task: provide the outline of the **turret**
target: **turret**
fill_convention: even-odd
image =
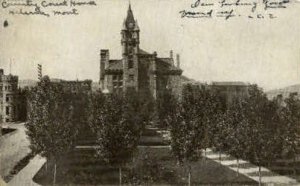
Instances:
[[[176,55],[177,67],[180,68],[180,58],[179,54]]]

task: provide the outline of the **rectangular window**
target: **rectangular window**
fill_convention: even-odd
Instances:
[[[118,82],[113,82],[113,88],[117,88],[118,86]]]
[[[134,81],[134,75],[130,74],[132,75],[129,75],[129,81]]]
[[[128,67],[129,69],[133,68],[134,64],[132,59],[129,59],[128,62]]]
[[[9,107],[7,105],[6,110],[6,115],[9,115],[10,113]]]
[[[6,102],[9,102],[9,96],[6,96]]]
[[[117,75],[113,75],[113,80],[117,80]]]

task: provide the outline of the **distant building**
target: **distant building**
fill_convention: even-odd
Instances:
[[[140,48],[140,29],[137,22],[134,18],[130,5],[129,6],[126,19],[125,18],[121,32],[122,59],[110,59],[109,50],[101,50],[100,57],[100,87],[103,92],[108,93],[120,93],[133,90],[143,94],[143,93],[152,95],[155,100],[167,90],[179,95],[181,94],[181,77],[182,71],[180,68],[180,59],[178,53],[176,56],[177,65],[174,64],[175,62],[172,51],[170,51],[170,56],[163,58],[157,57],[157,52],[150,53],[145,51]]]
[[[0,68],[0,115],[3,122],[11,122],[16,121],[18,120],[19,110],[20,105],[19,104],[19,99],[18,80],[18,76],[10,75],[12,74],[6,75],[4,75],[4,70]]]
[[[59,84],[63,86],[64,91],[66,91],[74,93],[83,92],[87,92],[92,91],[92,80],[85,80],[81,81],[77,80],[70,81],[57,79],[52,79],[50,80],[52,84]]]
[[[229,105],[236,99],[243,99],[247,97],[248,96],[248,92],[249,84],[242,82],[212,82],[212,83],[210,86],[212,90],[223,98],[227,107]]]

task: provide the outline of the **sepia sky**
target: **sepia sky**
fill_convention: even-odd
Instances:
[[[132,9],[140,28],[140,48],[150,52],[157,51],[159,57],[168,57],[170,50],[180,54],[183,75],[202,82],[221,81],[243,81],[257,84],[267,90],[273,89],[300,83],[300,3],[291,2],[286,9],[275,10],[277,19],[250,19],[246,17],[233,18],[226,21],[222,18],[206,19],[194,19],[180,18],[179,11],[188,8],[193,1],[187,0],[131,0]],[[54,16],[50,17],[34,16],[16,16],[9,15],[6,9],[0,8],[0,68],[4,68],[9,74],[9,65],[12,60],[12,73],[18,75],[20,79],[37,79],[37,63],[43,64],[43,73],[48,75],[52,78],[75,79],[91,79],[98,82],[99,74],[100,49],[110,49],[111,60],[121,58],[120,30],[127,11],[128,1],[122,0],[97,0],[97,6],[79,8],[80,16]],[[5,28],[1,25],[6,19],[10,25]]]

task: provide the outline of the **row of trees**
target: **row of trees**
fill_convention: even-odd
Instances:
[[[255,85],[250,86],[248,91],[249,95],[243,99],[237,99],[225,107],[224,100],[218,95],[205,87],[186,85],[183,90],[183,96],[180,102],[170,96],[167,100],[172,100],[167,104],[172,105],[172,109],[167,111],[163,121],[167,124],[171,132],[171,143],[172,151],[179,163],[185,163],[190,171],[190,162],[197,159],[200,155],[199,151],[204,150],[209,147],[213,147],[220,152],[226,152],[237,158],[237,161],[242,158],[259,165],[259,175],[261,175],[260,168],[262,164],[270,164],[278,158],[290,158],[295,159],[300,149],[299,137],[300,131],[300,100],[293,94],[282,103],[279,99],[269,100],[263,92]]]
[[[276,159],[282,157],[295,158],[299,148],[300,101],[293,94],[281,104],[278,100],[268,100],[265,94],[256,86],[249,87],[249,95],[245,99],[235,100],[230,105],[226,105],[223,98],[206,87],[188,85],[183,88],[183,94],[180,102],[169,91],[160,96],[156,103],[148,95],[141,96],[133,92],[121,96],[113,95],[104,95],[100,92],[94,93],[77,92],[76,94],[64,91],[63,87],[58,84],[51,83],[48,77],[43,77],[38,86],[29,91],[29,100],[27,132],[30,138],[32,150],[56,162],[64,155],[75,148],[80,133],[88,128],[96,135],[96,150],[98,157],[104,160],[108,164],[119,167],[120,177],[120,183],[122,183],[122,166],[132,158],[135,151],[144,126],[153,121],[170,130],[172,151],[179,164],[186,164],[189,171],[189,184],[191,175],[191,162],[198,159],[201,151],[211,147],[230,154],[238,159],[245,159],[257,164],[259,168],[263,164],[270,163]],[[54,184],[56,176],[56,163],[54,169]]]
[[[47,158],[47,161],[54,161],[53,184],[56,184],[56,163],[65,155],[74,149],[81,134],[87,131],[92,131],[96,138],[96,155],[109,165],[114,166],[119,166],[120,178],[120,183],[122,183],[122,166],[130,160],[136,150],[141,133],[144,127],[149,121],[151,114],[150,114],[152,106],[150,101],[145,101],[144,97],[137,96],[135,92],[130,93],[130,96],[105,95],[100,92],[94,93],[80,92],[74,93],[66,91],[60,84],[51,83],[49,77],[44,76],[38,86],[29,91],[29,107],[27,129],[27,133],[31,141],[31,148],[34,152],[38,153]]]

